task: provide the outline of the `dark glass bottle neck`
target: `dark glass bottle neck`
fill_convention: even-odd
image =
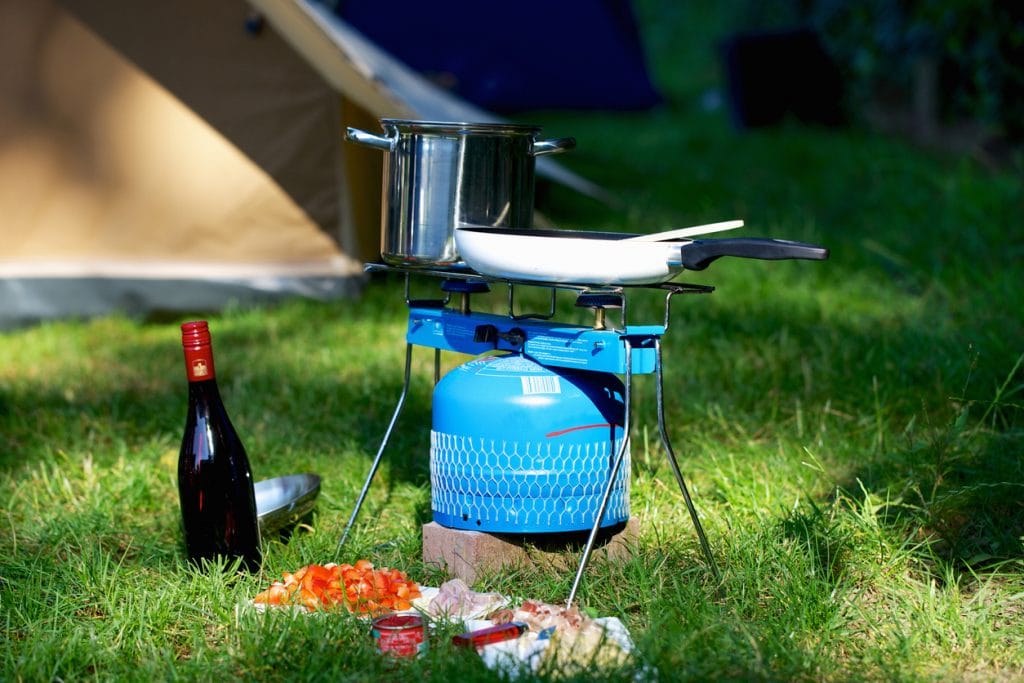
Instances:
[[[213,401],[220,402],[219,390],[216,379],[209,379],[200,381],[191,381],[188,383],[189,389],[189,396],[190,402],[195,401],[209,402]]]

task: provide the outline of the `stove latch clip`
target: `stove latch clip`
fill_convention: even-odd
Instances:
[[[491,343],[497,348],[499,340],[505,342],[515,349],[522,347],[527,338],[526,332],[517,327],[509,329],[507,332],[502,332],[494,325],[490,324],[476,325],[473,341],[477,343]]]

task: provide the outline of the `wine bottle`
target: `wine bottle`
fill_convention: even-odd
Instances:
[[[261,560],[260,538],[252,475],[246,451],[231,422],[221,398],[216,380],[210,334],[207,321],[195,321],[182,324],[182,341],[189,387],[188,411],[178,464],[178,482],[185,540],[190,560],[199,565],[218,556],[230,559],[241,558],[243,567],[250,571],[258,571]]]

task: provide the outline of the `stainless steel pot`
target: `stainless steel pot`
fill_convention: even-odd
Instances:
[[[381,233],[381,256],[385,263],[409,267],[463,267],[454,239],[454,230],[461,224],[525,228],[531,227],[534,208],[535,176],[535,156],[563,151],[575,147],[574,138],[536,140],[541,128],[527,125],[439,122],[393,119],[381,119],[384,137],[353,128],[347,128],[346,140],[387,151],[383,173]]]

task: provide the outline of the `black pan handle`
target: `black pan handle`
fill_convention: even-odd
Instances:
[[[766,238],[729,238],[723,239],[696,240],[681,247],[681,263],[687,270],[703,270],[712,262],[720,257],[727,256],[767,260],[797,259],[816,260],[826,260],[829,255],[828,249],[817,245],[785,240]]]

